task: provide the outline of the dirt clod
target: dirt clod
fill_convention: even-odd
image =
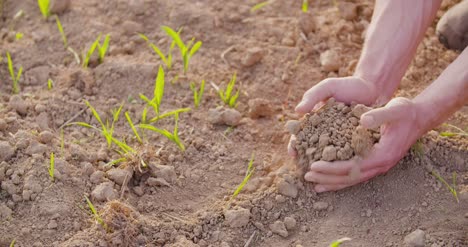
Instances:
[[[425,245],[425,232],[419,229],[418,229],[408,234],[404,239],[404,243],[406,247],[424,247]]]
[[[320,63],[322,67],[323,70],[327,72],[338,71],[341,65],[339,56],[337,52],[333,50],[327,50],[320,55]]]
[[[292,229],[296,228],[296,223],[297,225],[296,219],[292,217],[285,217],[284,219],[284,223],[287,230],[294,230]]]
[[[108,176],[110,180],[114,181],[116,184],[121,185],[123,184],[126,179],[127,181],[131,178],[133,174],[133,170],[131,169],[126,169],[114,168],[107,171],[107,176]]]
[[[252,118],[268,117],[272,115],[273,114],[273,110],[270,101],[260,98],[256,98],[258,99],[253,99],[248,101],[249,109],[249,116]]]
[[[101,201],[113,200],[117,198],[118,196],[117,192],[114,190],[112,182],[105,182],[100,184],[91,192],[91,196],[94,200]]]
[[[28,111],[28,105],[26,101],[21,98],[22,97],[18,95],[14,95],[10,98],[9,105],[10,107],[15,110],[18,114],[22,115],[26,115]]]
[[[280,180],[277,185],[279,195],[280,194],[289,197],[296,198],[298,194],[298,189],[295,185],[288,182],[284,180]]]
[[[236,209],[228,210],[224,213],[225,221],[226,225],[237,228],[238,227],[242,227],[246,226],[249,222],[251,215],[250,211],[248,209],[242,208],[238,208]]]
[[[313,205],[313,209],[319,211],[327,210],[327,209],[329,205],[327,202],[319,201],[318,202],[314,202]]]
[[[214,109],[210,109],[208,113],[208,121],[213,124],[227,125],[232,126],[237,126],[239,123],[242,117],[241,113],[234,109],[228,108],[219,107]]]
[[[280,221],[275,221],[275,222],[269,225],[270,230],[274,233],[279,235],[283,237],[288,237],[289,234],[284,223]]]
[[[10,159],[13,155],[14,153],[14,149],[8,142],[4,141],[0,141],[0,162],[2,161],[6,161]]]
[[[241,62],[244,67],[250,67],[261,61],[264,55],[264,51],[262,48],[258,47],[254,47],[248,49],[245,55],[242,59]]]

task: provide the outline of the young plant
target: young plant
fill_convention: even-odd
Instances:
[[[352,240],[350,239],[352,238],[345,237],[343,238],[342,238],[331,243],[330,246],[331,247],[338,247],[344,242]]]
[[[9,52],[6,52],[8,65],[9,72],[13,83],[13,92],[14,94],[18,94],[20,89],[19,88],[19,81],[21,77],[23,71],[23,67],[21,66],[17,73],[15,74],[13,63]]]
[[[49,16],[50,18],[50,0],[38,0],[38,5],[41,12],[44,18],[47,19]]]
[[[199,50],[202,45],[202,42],[200,41],[195,42],[195,38],[194,38],[186,44],[183,42],[179,34],[180,30],[178,33],[171,28],[167,26],[162,26],[162,29],[166,32],[168,36],[170,36],[179,48],[183,60],[184,68],[184,72],[185,74],[188,70],[189,62],[193,55]]]
[[[107,224],[106,224],[98,213],[96,209],[92,203],[86,195],[85,198],[87,202],[88,206],[90,209],[96,222],[100,224],[106,231],[108,231],[108,227]]]
[[[440,136],[446,137],[463,136],[468,136],[468,132],[456,126],[449,124],[443,124],[443,126],[449,127],[456,130],[456,132],[446,131],[440,133]]]
[[[237,102],[236,104],[237,99],[239,96],[240,91],[238,89],[237,91],[234,95],[232,94],[233,92],[236,81],[236,73],[234,73],[232,77],[225,90],[220,89],[218,92],[219,95],[222,101],[227,105],[232,108],[236,108],[237,106]]]
[[[195,83],[193,82],[190,83],[190,87],[193,93],[194,101],[195,108],[199,108],[197,107],[199,106],[204,92],[205,84],[205,80],[202,80],[201,85],[200,83],[200,88],[197,90]]]
[[[24,34],[20,32],[17,32],[15,35],[15,39],[18,41],[22,39],[24,36]]]
[[[66,48],[68,47],[68,43],[67,38],[62,25],[58,17],[59,16],[55,16],[57,27],[61,35],[64,45],[65,49]]]
[[[55,178],[54,176],[55,172],[55,162],[54,153],[51,153],[50,156],[50,162],[48,170],[49,174],[50,177],[52,182],[54,182]]]
[[[230,202],[236,198],[238,194],[239,194],[250,179],[253,174],[255,170],[254,166],[253,168],[254,159],[254,155],[253,153],[249,162],[245,176],[243,180],[239,186],[236,189],[230,199]]]
[[[457,194],[456,187],[456,176],[457,176],[455,172],[452,174],[452,186],[448,184],[446,180],[439,175],[438,173],[433,170],[431,173],[433,176],[437,178],[440,182],[444,184],[453,196],[457,202],[458,203],[459,203],[458,192]]]
[[[16,239],[13,239],[9,246],[12,247],[14,247],[16,242]]]
[[[108,34],[106,35],[104,40],[102,44],[100,43],[101,37],[103,35],[100,34],[97,39],[93,43],[84,57],[83,62],[83,68],[87,68],[92,55],[93,55],[95,50],[98,49],[98,56],[99,54],[98,63],[100,64],[102,63],[109,47],[110,39],[110,35]]]
[[[178,114],[175,114],[175,126],[172,134],[171,132],[170,132],[164,129],[160,129],[148,124],[140,124],[139,127],[141,128],[150,130],[157,133],[161,134],[174,143],[178,146],[181,151],[185,151],[185,147],[183,143],[181,141],[178,135]]]
[[[268,3],[269,5],[271,1],[270,0],[268,1],[261,2],[253,6],[250,10],[251,13],[252,11],[252,13],[268,5]]]
[[[308,0],[303,0],[302,6],[302,10],[305,14],[306,13],[308,12],[308,8],[309,4]]]
[[[174,115],[178,115],[180,113],[187,112],[191,110],[191,108],[182,108],[178,109],[166,112],[159,115],[149,120],[149,123],[153,123],[158,121],[164,118],[169,117]]]
[[[139,134],[133,122],[130,117],[130,116],[128,112],[125,112],[125,116],[127,120],[139,143],[142,143],[142,139],[141,139]]]
[[[49,78],[47,82],[48,91],[49,89],[50,91],[53,87],[53,83],[52,79]]]
[[[164,71],[161,65],[159,69],[155,82],[153,97],[150,101],[145,95],[141,94],[140,93],[140,98],[146,102],[150,107],[152,107],[158,117],[160,112],[160,107],[162,100],[162,99],[164,92],[164,86],[165,84]]]
[[[175,41],[172,41],[167,55],[168,56],[164,55],[164,54],[154,43],[150,42],[149,38],[143,34],[140,33],[139,36],[146,41],[149,47],[153,49],[153,50],[160,58],[164,63],[166,66],[166,68],[170,70],[172,67],[172,61],[173,59],[172,52],[176,44]],[[179,29],[179,31],[178,34],[180,31]]]

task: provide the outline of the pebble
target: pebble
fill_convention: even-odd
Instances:
[[[280,195],[276,195],[275,198],[276,202],[280,203],[284,203],[286,200],[286,198],[284,196]]]
[[[133,171],[130,166],[125,169],[115,168],[110,169],[107,173],[108,178],[116,183],[116,184],[121,185],[126,181],[124,180],[128,181],[132,178],[133,174]]]
[[[234,109],[221,107],[219,107],[214,109],[209,109],[208,114],[208,121],[212,124],[226,125],[231,126],[238,126],[242,117],[241,113]]]
[[[57,220],[52,220],[48,223],[47,228],[50,229],[56,229],[58,226],[57,222],[55,221]]]
[[[47,146],[36,141],[32,141],[29,145],[25,152],[30,155],[37,154],[44,154],[47,150]]]
[[[91,174],[90,179],[90,180],[93,184],[97,184],[102,182],[105,176],[105,173],[103,171],[99,171],[99,170]]]
[[[226,225],[236,228],[246,226],[249,222],[251,215],[250,211],[247,209],[242,208],[239,208],[235,209],[228,210],[224,213],[225,221]]]
[[[47,109],[45,105],[41,104],[36,104],[36,106],[34,108],[37,113],[45,112]]]
[[[272,106],[270,101],[265,99],[259,98],[255,98],[257,99],[252,99],[248,101],[249,111],[249,116],[252,118],[269,117],[273,115],[273,111]]]
[[[143,32],[144,29],[142,24],[133,21],[127,20],[125,20],[122,24],[121,28],[122,28],[125,35],[129,35],[129,36],[139,32]]]
[[[4,221],[5,220],[6,220],[10,218],[13,212],[9,207],[4,204],[0,204],[0,220]]]
[[[170,187],[170,184],[163,178],[157,178],[151,177],[147,179],[146,184],[150,186],[165,186]]]
[[[279,195],[280,194],[289,197],[296,198],[298,194],[298,187],[293,184],[289,183],[284,180],[281,180],[277,185]]]
[[[301,122],[297,120],[290,120],[286,122],[285,127],[288,131],[289,133],[293,135],[297,135],[297,134],[300,130],[301,126]]]
[[[70,6],[70,0],[52,0],[50,6],[50,12],[53,14],[61,14],[68,10]]]
[[[284,223],[280,221],[275,221],[275,222],[269,225],[270,230],[274,233],[286,238],[289,234]]]
[[[42,131],[39,135],[39,141],[44,144],[47,144],[51,142],[54,137],[54,136],[51,132],[46,130],[47,131]]]
[[[425,232],[419,229],[417,229],[409,234],[404,238],[404,242],[405,246],[410,247],[424,247],[425,245]]]
[[[4,161],[8,161],[14,154],[15,150],[14,149],[8,142],[4,141],[0,141],[0,162]]]
[[[96,187],[91,193],[91,197],[95,200],[103,202],[104,201],[113,200],[118,198],[118,193],[114,190],[112,182],[104,182],[96,186]]]
[[[287,230],[292,230],[296,227],[297,223],[295,219],[292,217],[285,217],[284,219],[284,223]]]
[[[322,211],[327,210],[327,209],[329,205],[327,202],[319,201],[318,202],[314,202],[313,205],[313,209],[318,211]]]
[[[22,97],[18,95],[14,95],[10,97],[9,106],[19,114],[24,116],[25,115],[27,114],[28,105],[26,101],[21,98]]]
[[[337,52],[333,50],[328,50],[320,54],[320,62],[323,70],[327,72],[328,72],[338,71],[341,65],[339,56]]]
[[[165,180],[167,182],[171,184],[175,183],[177,180],[177,175],[173,166],[163,165],[150,165],[151,171],[152,176],[157,178],[161,178]]]
[[[261,61],[264,55],[264,52],[262,48],[258,47],[253,47],[248,49],[245,55],[242,59],[241,62],[244,67],[250,67],[256,64]]]

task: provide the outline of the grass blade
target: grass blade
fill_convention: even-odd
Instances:
[[[253,6],[250,10],[252,12],[254,12],[268,5],[269,3],[270,5],[270,1],[266,1],[259,3]]]
[[[166,112],[160,115],[149,120],[149,123],[152,123],[160,120],[167,117],[181,113],[190,111],[192,109],[190,108],[180,108],[182,109],[177,109],[172,111]]]
[[[50,1],[48,0],[38,0],[38,5],[43,16],[46,20],[50,15],[50,9],[49,11]]]
[[[305,13],[309,12],[308,11],[309,4],[308,0],[303,0],[302,7],[302,11]]]
[[[57,27],[61,35],[64,45],[65,49],[66,48],[68,47],[68,43],[67,38],[64,31],[63,27],[58,17],[59,16],[55,16],[56,21],[57,25]]]
[[[164,92],[165,79],[164,76],[164,71],[162,67],[160,65],[157,77],[155,82],[154,97],[156,101],[156,105],[158,106],[158,110],[157,112],[159,115],[159,107],[161,103]]]
[[[191,49],[189,53],[189,57],[191,57],[199,50],[202,45],[202,43],[203,42],[199,41],[194,44],[194,45]]]
[[[168,36],[170,36],[177,45],[181,51],[181,52],[187,48],[181,39],[179,33],[174,31],[173,29],[167,26],[162,26],[162,29],[166,32]]]
[[[142,143],[142,139],[140,137],[136,128],[133,123],[133,121],[132,121],[128,112],[125,112],[125,116],[127,120],[139,143]]]
[[[97,39],[95,41],[91,46],[88,51],[83,62],[83,67],[86,68],[87,68],[91,57],[94,53],[94,52],[99,44],[99,43],[101,36],[100,34]]]
[[[338,247],[344,242],[352,240],[350,239],[352,238],[345,237],[343,238],[342,238],[331,243],[330,246],[331,247]]]
[[[255,156],[253,153],[249,162],[245,177],[244,178],[243,180],[236,189],[230,199],[230,202],[236,198],[238,194],[239,194],[250,179],[253,174],[255,170],[255,169],[253,166]]]
[[[102,47],[99,43],[98,45],[99,49],[99,63],[102,63],[109,47],[110,40],[110,36],[108,33],[105,37]]]
[[[50,163],[48,171],[49,171],[49,175],[51,179],[52,182],[54,182],[55,165],[54,153],[51,153],[50,156]]]

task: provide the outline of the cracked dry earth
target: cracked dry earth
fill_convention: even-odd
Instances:
[[[468,140],[463,136],[443,137],[439,133],[454,130],[446,126],[440,126],[423,137],[391,171],[368,182],[337,192],[316,194],[300,175],[309,162],[320,159],[331,160],[351,158],[361,152],[353,144],[354,131],[360,131],[352,108],[338,103],[315,114],[307,114],[305,125],[298,148],[305,156],[299,161],[286,156],[286,148],[290,133],[283,128],[287,121],[301,119],[294,112],[294,107],[307,89],[324,78],[351,75],[363,44],[363,35],[369,23],[373,8],[373,1],[338,1],[336,6],[328,1],[311,1],[309,13],[301,13],[301,1],[274,1],[258,11],[249,11],[259,1],[105,0],[53,1],[71,47],[78,52],[86,50],[99,34],[111,34],[110,49],[102,64],[93,56],[90,68],[84,69],[76,62],[73,54],[64,48],[54,18],[43,20],[35,1],[3,0],[0,24],[0,54],[4,58],[7,51],[12,55],[15,69],[24,68],[19,94],[13,96],[6,58],[0,61],[0,246],[9,246],[14,239],[16,246],[108,247],[113,246],[198,246],[207,247],[328,246],[332,241],[345,237],[352,238],[341,246],[468,246]],[[138,155],[113,168],[105,164],[120,157],[98,132],[67,123],[77,121],[99,126],[85,102],[89,100],[104,120],[112,118],[111,111],[124,102],[123,110],[139,125],[145,103],[139,99],[139,94],[152,95],[156,75],[161,62],[136,32],[144,33],[164,51],[169,49],[170,41],[160,28],[162,24],[177,29],[183,26],[182,39],[187,40],[193,37],[204,42],[202,48],[191,60],[189,71],[184,76],[182,62],[176,51],[173,69],[166,71],[166,85],[161,108],[162,113],[187,106],[193,109],[179,115],[179,135],[186,148],[184,152],[160,135],[146,132],[143,144],[138,143],[123,116],[115,125],[115,137],[136,148]],[[397,92],[398,96],[413,97],[425,88],[458,54],[445,48],[436,40],[433,22]],[[214,86],[224,88],[235,71],[238,76],[237,88],[241,91],[236,109],[229,109],[222,104]],[[208,81],[200,108],[194,108],[190,82]],[[252,152],[255,156],[253,175],[236,199],[230,201],[231,195],[244,178]],[[434,170],[449,182],[456,172],[458,203],[443,184],[430,174]],[[468,108],[464,107],[446,122],[467,130]],[[159,128],[173,131],[174,119],[170,117],[154,123]],[[55,180],[51,181],[48,171],[49,156],[55,152]],[[356,143],[369,144],[378,141],[378,132],[367,132],[367,140]],[[457,2],[444,0],[436,19]],[[84,196],[89,198],[99,214],[99,220],[92,214]],[[51,91],[46,87],[49,77],[54,82]],[[346,117],[333,122],[335,114]],[[15,39],[18,32],[25,34],[21,39]],[[142,159],[148,166],[141,166]]]

